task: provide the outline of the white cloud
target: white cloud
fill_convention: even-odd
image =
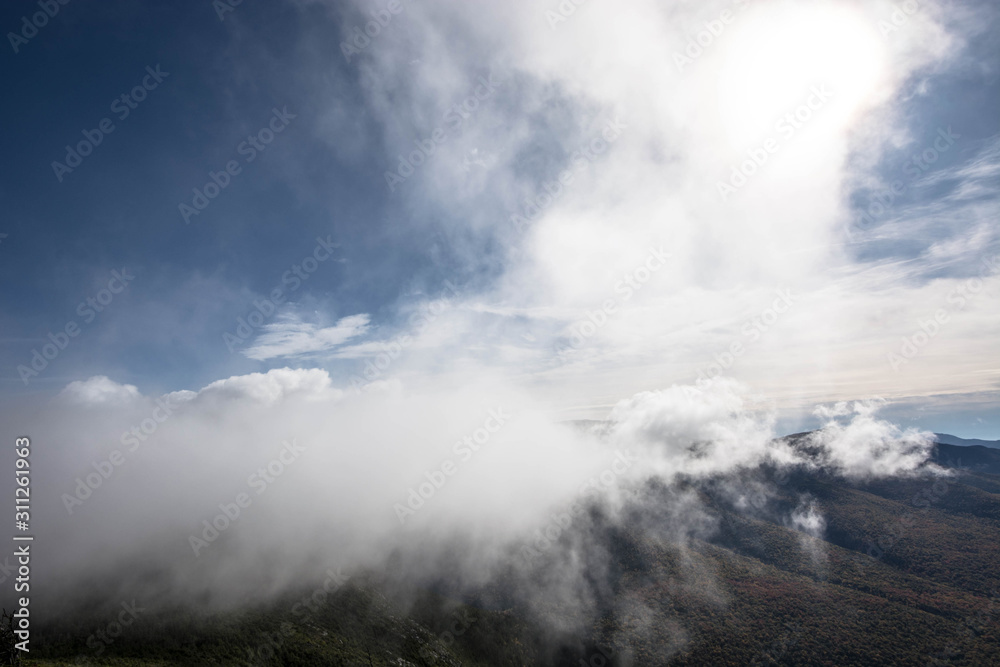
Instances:
[[[276,322],[265,325],[263,333],[258,336],[253,345],[242,353],[249,358],[263,361],[275,358],[300,357],[333,349],[358,336],[365,334],[369,329],[370,316],[366,314],[357,314],[340,319],[334,326],[322,328],[310,323],[304,322],[296,315],[288,315]]]
[[[891,423],[876,417],[877,412],[885,405],[885,401],[858,401],[851,406],[852,417],[846,423],[842,418],[849,414],[841,403],[835,409],[817,413],[829,418],[825,425],[809,437],[810,444],[820,447],[826,456],[823,464],[844,475],[855,478],[886,477],[912,472],[924,463],[930,454],[934,441],[934,434],[913,429],[903,430]]]
[[[455,306],[459,315],[434,324],[441,347],[418,352],[428,366],[465,364],[470,357],[498,368],[515,368],[551,407],[581,409],[580,416],[604,417],[620,397],[692,380],[735,342],[745,350],[727,372],[791,410],[876,394],[894,397],[950,392],[969,380],[944,368],[985,368],[996,351],[984,331],[983,317],[955,313],[944,337],[899,375],[883,362],[904,336],[941,306],[959,280],[940,277],[942,251],[950,262],[975,264],[984,244],[992,243],[995,206],[962,200],[960,210],[913,211],[897,205],[884,224],[851,246],[845,234],[852,185],[870,180],[885,151],[913,141],[900,98],[912,76],[937,76],[954,62],[963,45],[941,19],[940,6],[929,1],[888,37],[879,34],[879,24],[893,13],[892,3],[816,2],[804,8],[783,3],[665,3],[637,0],[624,3],[587,4],[552,31],[542,13],[453,3],[413,9],[398,26],[407,38],[366,49],[359,72],[368,83],[366,103],[382,129],[387,165],[442,123],[441,112],[471,94],[484,71],[503,70],[507,79],[398,191],[398,196],[436,221],[439,209],[458,220],[455,237],[481,231],[507,247],[501,275],[490,288]],[[674,55],[725,8],[736,16],[695,61],[678,71]],[[725,203],[716,188],[769,137],[780,146]],[[792,311],[751,339],[743,328],[767,306],[774,290],[789,288],[799,296]],[[650,246],[662,246],[671,260],[626,298],[620,290],[622,278],[641,267]],[[617,116],[625,126],[618,138],[578,170],[573,153]],[[932,248],[927,257],[911,261],[858,259],[884,240]],[[776,126],[823,85],[833,94],[792,134]],[[609,299],[616,309],[579,350],[567,344],[573,328],[599,312]],[[540,197],[548,202],[522,233],[514,231],[508,217]],[[992,173],[987,149],[972,166],[955,170],[971,184]],[[464,170],[462,161],[473,150],[490,157],[485,166]],[[546,190],[567,167],[574,180],[552,196]],[[377,346],[341,347],[337,357],[367,356]],[[999,312],[998,297],[983,292],[975,307]],[[976,375],[982,391],[999,377]],[[842,43],[855,44],[845,58]],[[482,260],[469,252],[470,267]]]
[[[791,514],[788,521],[789,525],[794,529],[807,534],[820,540],[826,527],[826,521],[817,505],[816,500],[809,498],[801,498],[799,504]]]
[[[418,389],[393,381],[381,391],[347,394],[334,387],[326,370],[285,368],[224,379],[165,402],[139,396],[132,387],[130,405],[89,403],[67,419],[59,408],[37,422],[32,439],[54,443],[37,463],[47,474],[37,481],[39,538],[65,547],[45,554],[46,570],[79,582],[103,571],[133,595],[156,595],[123,564],[139,558],[170,573],[167,593],[189,599],[209,589],[220,603],[231,593],[267,596],[314,566],[379,567],[393,550],[450,549],[444,536],[470,540],[453,566],[481,577],[593,485],[613,516],[652,478],[670,483],[678,473],[705,478],[761,463],[794,464],[809,460],[773,438],[773,413],[733,380],[641,393],[618,403],[605,436],[557,423],[538,407],[534,397],[485,367],[443,377],[423,378]],[[849,425],[829,424],[815,439],[830,455],[818,464],[854,476],[885,475],[913,469],[928,452],[920,436],[874,420],[873,406],[859,404]],[[189,539],[239,493],[250,492],[252,502],[223,534],[196,558]],[[680,541],[711,531],[711,514],[692,496],[690,503],[669,508]],[[97,469],[111,471],[69,516],[65,504],[84,476]],[[804,509],[791,519],[799,529],[814,533],[821,528],[818,512]],[[275,463],[284,442],[293,440],[304,449],[299,462]],[[273,476],[264,493],[254,492],[247,477],[258,470]],[[119,468],[102,464],[111,457],[109,443],[125,459]],[[396,505],[411,506],[416,512],[401,525]],[[94,379],[74,386],[122,386]],[[65,590],[54,578],[51,590]],[[425,568],[441,561],[432,555]]]
[[[91,406],[104,405],[117,405],[128,404],[141,396],[136,386],[128,384],[120,384],[103,375],[90,377],[86,380],[70,382],[60,393],[60,397],[72,403]]]
[[[707,383],[700,388],[675,386],[666,390],[640,393],[619,402],[611,413],[612,439],[624,446],[639,447],[648,452],[647,459],[656,463],[656,473],[668,477],[678,473],[710,475],[761,462],[772,450],[773,418],[768,410],[753,411],[751,398],[746,388],[731,380],[719,380]]]
[[[917,185],[926,186],[949,182],[953,182],[955,186],[953,192],[949,194],[948,199],[959,200],[972,199],[989,196],[996,197],[999,188],[997,184],[1000,179],[1000,134],[986,141],[976,156],[967,162],[960,162],[953,166],[936,170],[927,174]]]
[[[292,397],[307,400],[335,399],[343,393],[332,388],[330,377],[326,371],[319,369],[300,369],[280,368],[270,370],[265,373],[254,373],[213,382],[196,393],[187,392],[182,395],[178,391],[176,398],[182,401],[217,398],[239,403],[246,400],[267,405],[274,405]]]

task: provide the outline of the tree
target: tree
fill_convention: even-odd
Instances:
[[[22,664],[20,660],[20,653],[16,648],[16,637],[14,629],[14,617],[13,613],[8,614],[4,608],[0,620],[0,659],[3,665],[19,666]]]

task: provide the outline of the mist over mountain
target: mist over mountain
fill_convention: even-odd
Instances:
[[[164,2],[25,0],[0,4],[4,40],[0,240],[0,507],[6,507],[0,561],[0,662],[33,665],[312,665],[642,667],[649,665],[999,665],[1000,433],[1000,6],[990,0],[616,0],[304,0]]]
[[[570,665],[597,655],[614,665],[737,663],[821,664],[831,654],[839,665],[883,660],[872,645],[917,662],[958,645],[973,665],[999,648],[988,612],[971,638],[961,634],[965,617],[995,604],[998,578],[979,565],[999,557],[1000,479],[993,450],[935,443],[933,434],[899,428],[878,418],[878,401],[817,408],[823,429],[778,438],[773,416],[732,380],[639,394],[617,404],[608,420],[558,424],[539,417],[513,391],[493,408],[469,392],[469,436],[425,441],[421,461],[441,461],[429,469],[413,468],[414,434],[434,432],[438,405],[429,390],[417,396],[381,393],[399,419],[374,425],[367,398],[338,394],[323,374],[285,370],[211,386],[175,398],[149,399],[101,378],[67,388],[39,436],[66,449],[36,457],[39,468],[53,470],[61,461],[86,484],[86,458],[112,458],[79,436],[173,403],[175,412],[135,454],[153,461],[144,476],[130,458],[78,505],[69,486],[58,502],[40,509],[39,541],[63,547],[38,556],[38,622],[50,638],[40,653],[55,662],[80,655],[100,665],[101,656],[193,664],[235,664],[251,652],[254,664],[533,664]],[[143,610],[120,642],[93,633],[123,613],[123,604]],[[266,470],[232,470],[232,451],[255,452]],[[262,632],[276,639],[264,648],[253,638]],[[211,483],[178,484],[195,473]],[[489,437],[477,445],[477,423]],[[456,623],[463,633],[441,638]],[[241,491],[252,500],[238,511]],[[165,469],[174,460],[186,473]],[[553,485],[553,469],[566,484]]]

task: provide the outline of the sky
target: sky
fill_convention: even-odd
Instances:
[[[779,433],[817,427],[816,406],[855,400],[885,400],[884,415],[899,424],[969,437],[1000,439],[998,282],[1000,153],[999,9],[991,2],[624,2],[275,2],[65,3],[38,19],[42,2],[10,2],[3,5],[3,159],[0,171],[0,391],[9,414],[50,405],[72,385],[93,398],[197,392],[226,381],[267,393],[279,368],[306,383],[317,368],[344,397],[392,389],[419,396],[492,378],[556,420],[605,418],[628,397],[728,375],[776,414]]]

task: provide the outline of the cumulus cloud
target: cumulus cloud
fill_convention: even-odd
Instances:
[[[84,380],[70,382],[60,393],[60,397],[71,403],[86,405],[118,405],[130,402],[140,396],[137,386],[126,384],[120,384],[101,374]]]
[[[822,428],[810,435],[809,443],[821,449],[825,457],[824,463],[833,469],[849,477],[860,478],[892,476],[913,471],[926,461],[933,446],[934,434],[912,428],[904,430],[888,421],[877,419],[876,414],[885,405],[885,401],[873,400],[852,402],[849,413],[845,404],[840,404],[833,409],[817,409],[817,415],[828,418]]]
[[[611,436],[614,441],[644,450],[657,473],[666,477],[680,473],[705,475],[726,472],[738,467],[759,464],[770,450],[773,437],[773,415],[765,409],[755,413],[747,401],[747,388],[730,379],[718,379],[699,388],[675,386],[658,392],[644,392],[619,402],[611,412]]]
[[[343,392],[333,389],[329,373],[320,369],[297,369],[281,368],[269,370],[265,373],[256,373],[215,381],[197,392],[178,392],[175,396],[176,400],[189,401],[201,398],[218,398],[236,403],[247,402],[274,405],[288,398],[295,397],[307,400],[336,399]]]

